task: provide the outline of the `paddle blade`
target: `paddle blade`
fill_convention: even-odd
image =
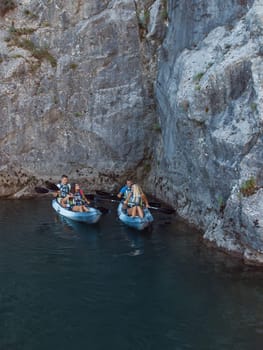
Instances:
[[[40,187],[35,187],[35,191],[38,193],[43,194],[47,193],[50,191],[46,188]]]
[[[85,194],[86,198],[89,200],[94,200],[95,197],[94,194]]]
[[[149,205],[153,207],[160,208],[161,207],[161,203],[157,202],[149,202]]]
[[[109,209],[108,209],[104,207],[98,206],[100,207],[96,207],[96,209],[97,209],[103,214],[105,214],[109,212]]]
[[[96,190],[96,194],[103,197],[109,197],[112,195],[109,193],[104,191]]]
[[[96,190],[97,199],[100,200],[108,200],[114,202],[120,202],[121,200],[122,199],[118,198],[116,194],[112,194],[104,191]]]
[[[118,195],[111,194],[108,199],[113,202],[119,202],[122,200],[118,197],[116,196]]]
[[[47,188],[52,191],[59,191],[59,189],[54,183],[47,181],[45,183]]]
[[[165,208],[159,207],[149,206],[149,209],[152,209],[157,210],[163,213],[168,214],[174,214],[176,212],[175,209],[171,208]]]
[[[159,211],[166,214],[172,214],[176,213],[175,209],[171,208],[158,208]]]

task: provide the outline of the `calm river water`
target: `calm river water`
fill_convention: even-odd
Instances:
[[[152,230],[143,234],[128,228],[118,221],[115,210],[116,206],[111,204],[111,212],[103,216],[98,224],[91,226],[64,221],[54,212],[49,199],[34,200],[0,201],[0,350],[66,350],[79,349],[102,350],[106,349],[123,350],[208,350],[257,350],[263,349],[263,270],[246,267],[236,260],[208,248],[201,243],[198,234],[177,221],[176,217],[153,212],[155,220]]]

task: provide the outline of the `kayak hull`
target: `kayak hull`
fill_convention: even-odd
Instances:
[[[95,208],[89,207],[89,211],[87,212],[76,212],[68,209],[61,206],[55,198],[53,201],[52,199],[52,206],[55,211],[62,216],[72,220],[74,221],[81,222],[89,224],[93,224],[98,222],[102,214],[100,211]]]
[[[122,203],[120,203],[117,210],[119,219],[125,224],[128,226],[138,230],[143,230],[149,226],[150,226],[154,219],[149,209],[145,208],[144,209],[144,217],[142,218],[138,217],[140,216],[132,217],[130,216],[125,213],[122,209]]]

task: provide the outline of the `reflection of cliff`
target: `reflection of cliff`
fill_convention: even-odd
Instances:
[[[247,258],[252,259],[263,260],[262,221],[263,208],[261,204],[263,199],[263,193],[259,191],[251,197],[243,197],[238,190],[253,178],[259,187],[263,185],[262,158],[262,75],[263,62],[262,57],[263,8],[259,1],[204,1],[187,2],[187,8],[179,1],[170,1],[170,22],[166,39],[162,47],[161,58],[156,88],[162,135],[156,158],[156,166],[152,181],[157,183],[156,194],[174,203],[181,215],[206,231],[205,236],[208,240],[225,249],[237,252]]]

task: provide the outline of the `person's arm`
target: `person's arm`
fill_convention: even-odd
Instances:
[[[67,184],[69,185],[69,194],[68,194],[71,199],[74,195],[72,191],[71,193],[71,184]]]
[[[85,202],[88,204],[90,204],[90,202],[85,195],[82,189],[80,191],[82,198],[84,201]]]
[[[120,200],[123,196],[125,192],[125,191],[124,187],[122,187],[117,195],[117,196]]]
[[[90,204],[90,202],[87,198],[83,192],[83,197],[84,201],[88,204]]]
[[[126,204],[127,205],[132,194],[131,192],[130,192],[124,202],[124,204]]]
[[[150,207],[149,206],[149,203],[147,198],[145,194],[143,192],[142,197],[142,199],[145,204],[146,208]]]
[[[54,191],[53,195],[56,199],[57,198],[60,196],[60,184],[57,184],[58,190],[56,191]]]

